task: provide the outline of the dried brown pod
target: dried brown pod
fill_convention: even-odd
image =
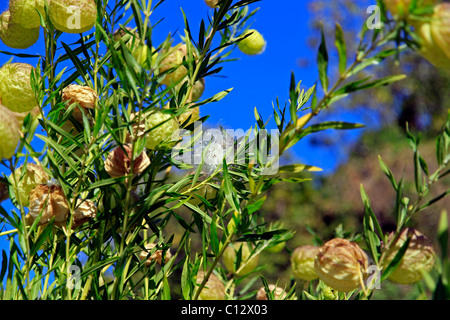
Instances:
[[[113,178],[121,177],[126,176],[132,173],[135,174],[139,174],[143,172],[150,164],[150,160],[145,152],[142,152],[136,159],[132,160],[132,148],[128,145],[123,145],[123,149],[120,147],[115,148],[114,150],[110,152],[105,162],[105,169],[108,174]],[[133,169],[131,167],[133,161]]]
[[[29,197],[29,210],[27,222],[34,222],[42,212],[42,215],[39,220],[38,224],[41,225],[48,223],[53,217],[55,224],[60,226],[65,223],[70,212],[66,198],[61,187],[55,184],[50,185],[46,184],[40,184],[31,190]]]
[[[271,293],[272,292],[273,292],[275,300],[285,300],[285,299],[287,296],[287,294],[284,289],[283,289],[272,284],[271,283],[268,287]],[[265,287],[261,287],[258,291],[256,297],[257,300],[268,300],[268,297],[266,292]]]
[[[63,89],[62,96],[62,101],[66,103],[66,108],[75,103],[76,103],[80,106],[75,108],[72,114],[77,121],[82,122],[83,118],[82,113],[85,112],[85,109],[95,109],[95,106],[99,98],[97,94],[94,90],[89,87],[85,86],[81,86],[76,84],[72,84]]]
[[[153,251],[151,250],[157,246],[157,245],[153,243],[148,243],[150,244],[145,245],[145,250],[141,251],[141,252],[138,257],[142,260],[140,261],[145,260],[145,264],[147,267],[151,265],[153,261],[155,261],[159,264],[162,264],[163,257],[164,255],[164,262],[167,263],[170,259],[172,256],[170,250],[163,251],[158,249],[154,253],[149,256],[149,254]]]
[[[314,267],[320,279],[328,286],[336,290],[344,292],[348,292],[358,288],[360,285],[362,280],[367,277],[368,261],[367,255],[365,253],[356,243],[340,238],[335,238],[325,243],[319,250],[316,257]]]
[[[72,229],[75,229],[79,227],[85,223],[95,218],[97,213],[97,209],[93,201],[87,199],[85,200],[78,199],[77,202],[75,211],[73,217]]]

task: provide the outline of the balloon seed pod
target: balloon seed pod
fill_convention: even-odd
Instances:
[[[38,105],[34,92],[31,86],[31,72],[34,72],[34,68],[31,65],[23,63],[7,63],[0,68],[0,97],[2,100],[2,104],[13,112],[29,112]]]
[[[411,238],[407,249],[400,263],[391,274],[388,279],[393,282],[401,284],[413,284],[422,280],[423,276],[422,272],[427,272],[431,271],[435,263],[435,253],[432,242],[425,236],[418,231],[412,228],[408,228],[403,230],[398,240],[386,253],[386,257],[383,263],[383,267],[386,268],[401,248],[410,234]],[[394,235],[392,232],[387,239],[389,243],[392,239]]]
[[[40,28],[38,27],[30,29],[25,28],[19,24],[14,22],[11,17],[10,11],[4,11],[0,16],[0,38],[5,45],[11,48],[18,49],[26,49],[30,47],[38,41],[39,37]]]
[[[147,155],[144,151],[137,157],[133,161],[132,148],[128,145],[123,145],[123,149],[120,147],[115,148],[114,150],[110,152],[105,162],[105,169],[108,174],[113,178],[121,177],[126,176],[132,174],[137,175],[143,172],[150,164],[150,160]],[[133,169],[131,167],[133,162]]]
[[[238,48],[244,53],[248,55],[258,55],[263,53],[266,47],[266,42],[263,37],[258,31],[254,29],[250,29],[244,34],[246,35],[251,33],[251,35],[246,38],[242,40],[238,43]]]
[[[226,298],[225,287],[222,281],[215,275],[211,274],[208,279],[199,296],[199,300],[225,300]],[[203,282],[205,275],[205,271],[198,271],[196,278],[196,284],[199,286]]]
[[[42,212],[42,215],[39,220],[38,225],[44,225],[54,218],[55,225],[60,226],[64,225],[66,223],[69,212],[68,203],[61,187],[55,184],[40,184],[31,190],[29,197],[29,210],[27,222],[32,223],[37,219]]]
[[[271,283],[268,287],[269,291],[273,293],[274,297],[274,300],[285,300],[287,296],[287,294],[284,289],[276,286],[272,284]],[[261,287],[258,291],[256,297],[257,300],[268,300],[268,297],[266,292],[265,287]]]
[[[241,242],[240,243],[230,244],[225,250],[223,256],[223,262],[226,269],[230,272],[239,276],[243,276],[248,274],[255,269],[258,265],[258,261],[259,259],[257,255],[251,257],[251,250],[247,242]],[[237,255],[240,250],[241,256],[240,265],[236,266],[237,259]]]
[[[168,262],[172,256],[170,250],[162,251],[164,250],[157,249],[154,253],[149,256],[149,254],[153,251],[151,250],[157,246],[157,245],[153,243],[148,243],[150,244],[145,245],[145,250],[141,251],[139,257],[141,261],[145,260],[145,266],[149,267],[154,261],[161,265],[164,258],[164,263]]]
[[[189,108],[183,113],[177,117],[180,127],[183,128],[188,126],[198,120],[199,120],[200,116],[200,112],[199,107],[195,107],[193,108]],[[170,105],[168,104],[163,108],[166,109],[170,109]]]
[[[434,41],[440,48],[443,51],[447,58],[447,60],[450,60],[450,3],[440,3],[434,7],[434,13],[431,19],[430,25],[430,29],[431,35]]]
[[[76,204],[76,208],[73,215],[72,229],[75,229],[90,221],[96,217],[97,213],[97,209],[94,203],[90,200],[84,200],[78,199]]]
[[[13,21],[21,26],[26,29],[40,28],[40,18],[39,13],[45,18],[45,5],[44,0],[9,0],[9,10]]]
[[[77,121],[82,122],[83,120],[83,113],[87,114],[86,113],[86,109],[95,109],[96,103],[99,98],[97,94],[94,90],[89,87],[85,86],[81,86],[76,84],[72,84],[63,89],[62,96],[62,101],[66,103],[66,108],[75,103],[79,104],[73,111],[72,115]]]
[[[125,27],[126,31],[124,29],[120,29],[116,30],[113,37],[115,41],[119,41],[119,40],[127,35],[131,34],[131,38],[125,42],[126,47],[128,48],[133,56],[140,66],[146,69],[150,69],[151,66],[148,57],[150,47],[141,41],[140,37],[139,37],[137,32],[133,31],[133,29],[129,27]],[[152,66],[158,56],[153,47],[151,52],[152,56]]]
[[[409,10],[411,3],[412,5],[412,0],[384,0],[384,4],[385,4],[387,10],[391,13],[393,17],[397,19],[402,18],[407,18],[409,14]],[[435,4],[439,2],[439,0],[417,0],[417,8],[421,8],[434,5]]]
[[[11,174],[9,178],[10,183],[15,189],[15,184],[14,180],[18,181],[17,182],[17,189],[15,192],[18,203],[20,203],[25,207],[29,207],[29,199],[30,193],[37,185],[44,184],[50,179],[48,175],[45,171],[41,166],[36,164],[29,163],[26,164],[26,168],[20,167],[14,171],[14,174]],[[23,170],[24,170],[24,174],[22,175]]]
[[[211,8],[218,8],[218,4],[219,0],[205,0],[206,5],[210,7]]]
[[[18,123],[14,113],[0,103],[0,139],[3,141],[0,144],[0,159],[9,159],[13,157],[18,144],[20,140],[20,133]]]
[[[204,92],[205,88],[205,79],[201,78],[194,83],[191,93],[187,101],[190,102],[195,101],[200,99]],[[173,91],[178,92],[185,83],[188,82],[187,78],[183,81],[174,86]]]
[[[179,139],[180,134],[178,121],[170,114],[162,112],[160,109],[154,108],[149,112],[144,115],[145,121],[146,143],[146,147],[151,150],[154,150],[158,148],[168,148],[173,146]]]
[[[97,6],[94,0],[51,0],[48,11],[50,20],[57,30],[68,33],[82,33],[88,31],[94,27],[97,16]]]
[[[292,271],[295,277],[299,279],[307,281],[311,281],[319,278],[319,277],[314,267],[314,264],[316,256],[319,251],[319,247],[308,245],[296,247],[291,256],[291,265]]]
[[[349,292],[358,288],[367,276],[368,260],[366,253],[355,243],[342,238],[335,238],[325,243],[319,250],[316,256],[314,267],[320,279],[328,286],[336,290],[344,292]]]
[[[165,74],[164,78],[162,79],[161,83],[168,86],[176,83],[186,76],[188,71],[185,66],[182,65],[184,59],[187,59],[187,49],[185,44],[179,44],[174,47],[169,48],[167,52],[162,52],[165,57],[161,62],[159,69],[159,73],[163,73],[175,68],[175,70]]]
[[[178,118],[180,125],[184,125],[184,127],[186,127],[190,125],[196,121],[199,120],[200,116],[200,112],[199,107],[193,107],[195,108],[190,108],[185,112],[181,114]]]

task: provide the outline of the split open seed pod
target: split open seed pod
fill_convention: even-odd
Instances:
[[[168,250],[164,251],[159,249],[150,255],[152,251],[152,249],[156,247],[157,245],[153,243],[148,243],[150,244],[145,245],[145,249],[144,251],[143,249],[139,255],[140,260],[143,261],[145,260],[145,264],[148,268],[155,260],[158,264],[162,264],[164,258],[164,263],[168,262],[172,256],[170,250]]]
[[[41,225],[48,223],[53,217],[55,225],[61,226],[65,224],[70,211],[68,205],[66,198],[61,187],[57,185],[40,184],[31,190],[29,197],[29,210],[27,222],[32,223],[37,219],[39,219],[38,224]],[[39,216],[42,212],[42,216],[39,218]]]
[[[96,103],[99,98],[97,94],[94,90],[89,87],[75,84],[72,84],[63,89],[62,96],[62,101],[66,103],[66,108],[75,103],[79,104],[73,111],[72,115],[77,121],[82,122],[83,120],[83,116],[82,114],[86,112],[86,109],[95,109]]]
[[[85,200],[78,199],[76,204],[76,208],[73,216],[72,229],[75,229],[88,222],[95,218],[97,213],[97,208],[94,203],[93,201],[87,199]]]
[[[150,164],[150,160],[145,152],[141,152],[141,154],[133,160],[133,158],[131,146],[127,145],[122,145],[123,149],[120,147],[115,148],[114,150],[109,153],[107,158],[105,162],[105,169],[108,174],[113,178],[121,177],[126,176],[132,174],[136,175],[142,173]]]

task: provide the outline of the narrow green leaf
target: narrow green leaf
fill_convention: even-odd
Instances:
[[[319,72],[319,78],[323,88],[325,92],[328,92],[328,66],[329,58],[326,45],[326,40],[323,28],[321,30],[321,43],[319,47],[318,55],[317,60]]]
[[[339,71],[342,76],[345,72],[347,67],[347,51],[346,46],[343,29],[339,23],[336,23],[335,28],[335,44],[337,48],[338,52],[339,60]]]
[[[395,270],[400,263],[405,253],[408,248],[411,238],[411,236],[408,236],[408,237],[400,249],[397,253],[394,258],[389,264],[384,271],[381,277],[381,281],[383,281],[387,279]]]

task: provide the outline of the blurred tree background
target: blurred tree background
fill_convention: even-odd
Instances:
[[[262,259],[263,263],[269,262],[265,276],[274,281],[280,277],[282,284],[287,285],[290,274],[289,251],[300,245],[312,244],[332,238],[336,233],[342,236],[344,231],[352,234],[361,231],[364,210],[359,187],[363,185],[372,202],[372,206],[384,231],[389,232],[395,230],[395,193],[379,165],[378,154],[398,179],[404,177],[406,191],[414,195],[414,170],[413,153],[406,138],[406,126],[413,133],[420,132],[422,137],[420,151],[432,171],[436,169],[435,152],[435,137],[445,120],[449,107],[449,72],[435,67],[416,53],[409,51],[401,53],[397,59],[388,59],[382,67],[375,66],[367,69],[363,77],[374,74],[378,77],[403,73],[408,74],[407,78],[392,85],[354,94],[348,99],[341,100],[338,107],[323,114],[326,118],[338,118],[339,114],[355,112],[362,115],[366,127],[358,140],[350,145],[344,145],[346,131],[341,135],[320,133],[310,142],[319,146],[331,146],[348,159],[330,176],[311,175],[312,181],[300,184],[280,183],[271,190],[263,209],[266,215],[282,221],[297,232],[295,237],[287,243],[286,249],[277,254],[269,253]],[[368,18],[367,8],[374,3],[368,0],[353,1],[349,0],[326,1],[318,0],[309,3],[312,32],[307,45],[318,48],[320,39],[316,36],[323,26],[330,47],[334,40],[334,24],[336,20],[343,27],[349,52],[355,52],[358,45],[358,28]],[[411,225],[420,231],[435,241],[437,225],[441,211],[450,208],[450,198],[447,197],[414,217]],[[388,282],[383,283],[383,290],[375,290],[374,298],[398,298],[402,296],[407,299],[420,297],[416,287],[395,285]],[[437,196],[450,188],[450,179],[446,178],[443,184],[435,186],[433,195]],[[305,67],[316,62],[314,56],[309,59],[299,58],[299,64]],[[278,269],[286,271],[281,278]],[[337,67],[334,73],[338,78]]]

